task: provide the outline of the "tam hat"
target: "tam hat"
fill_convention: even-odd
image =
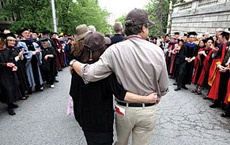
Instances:
[[[16,36],[12,33],[8,33],[7,35],[6,33],[6,37],[7,41],[8,39],[12,39],[16,40]]]
[[[207,43],[208,40],[212,40],[213,43],[214,41],[213,37],[209,37],[203,40],[204,43]]]
[[[49,30],[46,30],[42,31],[42,34],[45,35],[49,35],[50,33],[50,31]]]
[[[76,27],[76,41],[77,41],[84,38],[84,37],[90,32],[87,26],[85,25],[87,24],[82,24]]]
[[[46,42],[50,40],[49,39],[47,36],[43,36],[39,39],[41,43],[42,42]]]
[[[21,34],[25,31],[29,31],[30,33],[30,29],[26,28],[24,28],[18,32]]]
[[[130,26],[127,24],[126,23],[130,23],[131,21],[132,25],[133,26],[137,26],[143,24],[149,23],[150,24],[155,24],[154,22],[148,19],[148,15],[147,11],[146,11],[143,9],[138,9],[136,8],[132,10],[127,14],[125,21],[126,27],[127,25]]]
[[[89,33],[89,34],[85,36],[84,41],[84,46],[88,47],[90,50],[95,51],[102,49],[106,44],[107,43],[109,43],[109,39],[108,41],[109,38],[104,37],[102,34],[96,31],[95,32]],[[110,42],[111,44],[111,39]]]
[[[188,35],[189,38],[191,34],[192,35],[196,36],[198,34],[194,31],[189,32],[187,33]]]
[[[179,32],[174,32],[174,35],[179,35]]]

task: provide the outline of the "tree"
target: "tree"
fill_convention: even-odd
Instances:
[[[152,35],[158,36],[159,35],[165,35],[167,29],[167,25],[169,10],[169,6],[170,0],[151,0],[146,7],[147,10],[150,16],[150,19],[153,20],[156,24],[154,26],[150,26],[150,30],[149,34]],[[174,4],[186,2],[183,0],[172,0],[172,4],[174,5]]]
[[[58,22],[58,31],[67,33],[71,34],[75,33],[75,27],[80,24],[94,25],[97,29],[99,31],[103,33],[108,31],[111,27],[106,20],[109,15],[107,11],[100,8],[97,0],[79,0],[75,2],[71,0],[55,0],[56,10],[56,14]],[[0,10],[1,17],[0,15],[0,20],[5,18],[8,16],[14,16],[16,19],[10,27],[11,32],[16,32],[16,31],[26,27],[35,30],[33,31],[41,32],[46,29],[51,31],[53,30],[51,5],[50,0],[12,0],[12,3],[5,3],[4,8]]]
[[[104,34],[105,33],[109,31],[111,26],[109,25],[107,21],[106,21],[109,15],[109,13],[105,10],[101,9],[99,5],[97,0],[78,0],[76,5],[74,5],[73,12],[75,15],[75,20],[76,26],[80,24],[93,25],[96,27],[97,31],[99,31]]]

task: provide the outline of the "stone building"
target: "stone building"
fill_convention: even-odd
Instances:
[[[195,31],[199,34],[205,34],[203,33],[208,32],[211,34],[215,34],[215,29],[220,28],[225,29],[230,28],[230,0],[187,0],[183,3],[180,3],[176,5],[174,5],[173,10],[172,16],[171,31],[171,35],[175,32],[181,32],[181,35],[189,31]]]
[[[0,20],[0,31],[3,31],[4,29],[8,29],[11,23],[12,24],[16,19],[13,15],[12,17],[8,17]],[[2,9],[5,5],[7,3],[12,3],[12,0],[4,0],[6,1],[0,0],[0,9]]]

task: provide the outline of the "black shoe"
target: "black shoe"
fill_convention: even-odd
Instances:
[[[32,88],[30,87],[27,92],[27,94],[32,94]]]
[[[59,81],[55,79],[54,82],[59,82]]]
[[[185,86],[182,86],[183,89],[187,90],[189,89]]]
[[[10,116],[11,115],[16,115],[16,114],[13,109],[14,108],[8,108],[7,110]]]
[[[222,117],[230,117],[230,114],[225,112],[220,115]]]
[[[173,85],[177,85],[177,83],[173,83]]]
[[[220,105],[216,103],[213,104],[208,107],[212,108],[216,108],[221,106]]]
[[[18,108],[18,105],[12,103],[12,108]]]
[[[39,88],[35,88],[35,91],[43,91],[43,87]]]
[[[205,97],[202,99],[207,100],[212,100],[212,99],[208,97]]]
[[[182,89],[179,87],[178,86],[177,88],[173,90],[177,91]]]

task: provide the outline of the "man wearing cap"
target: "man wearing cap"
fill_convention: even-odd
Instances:
[[[85,82],[91,82],[100,80],[107,77],[113,72],[116,74],[117,79],[125,89],[136,94],[143,95],[147,95],[156,91],[158,97],[155,98],[155,103],[135,103],[123,102],[117,99],[116,110],[116,118],[117,140],[117,145],[127,145],[128,143],[129,136],[132,132],[132,145],[149,145],[155,124],[156,114],[155,115],[156,104],[159,100],[161,96],[165,95],[168,91],[168,78],[164,55],[161,48],[146,40],[149,31],[148,24],[155,24],[148,19],[148,15],[146,11],[142,9],[134,9],[129,12],[125,20],[125,32],[128,37],[128,39],[122,42],[110,46],[102,55],[98,61],[93,64],[83,64],[77,61],[73,62],[73,67],[78,74],[83,77]]]
[[[186,58],[185,58],[187,62],[186,67],[186,72],[185,74],[182,88],[187,89],[185,90],[189,89],[184,85],[189,84],[190,86],[192,79],[194,64],[195,56],[197,55],[198,51],[198,46],[195,42],[195,38],[197,34],[195,31],[191,31],[193,32],[188,32],[188,42],[185,43],[186,47],[187,47],[187,51]]]
[[[29,88],[28,93],[31,94],[32,92],[32,88],[35,87],[35,90],[38,91],[42,91],[43,89],[43,82],[41,74],[39,65],[42,63],[42,57],[40,47],[36,42],[32,42],[30,39],[30,31],[27,29],[23,29],[21,32],[23,39],[18,42],[17,47],[24,49],[26,55],[25,56],[25,57],[27,61],[25,65],[26,65],[26,71],[29,84]]]

